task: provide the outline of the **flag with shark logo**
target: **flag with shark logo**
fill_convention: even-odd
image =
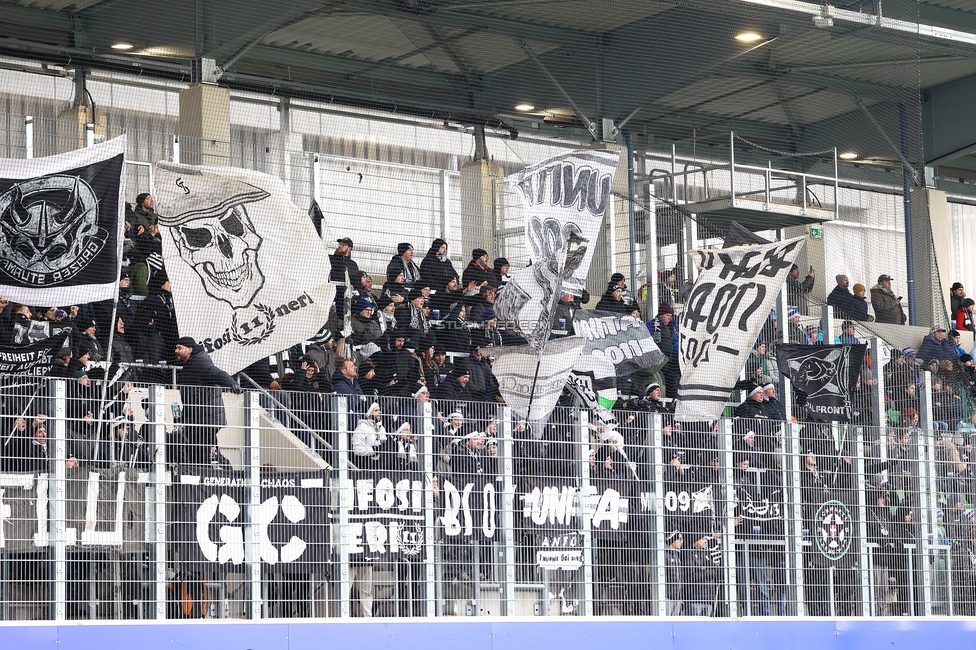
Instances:
[[[11,301],[44,306],[74,304],[113,299],[117,296],[122,255],[125,184],[125,135],[103,144],[58,155],[35,159],[0,159],[0,294]]]
[[[186,166],[162,162],[155,164],[155,193],[166,271],[172,285],[180,335],[194,337],[222,370],[232,373],[313,336],[326,322],[336,288],[328,281],[330,270],[328,253],[307,212],[294,205],[283,182],[276,177],[244,169]]]
[[[795,390],[806,396],[806,409],[815,420],[846,422],[853,418],[852,394],[856,386],[867,347],[865,344],[851,345],[815,345],[779,344],[777,348],[777,364],[780,371],[789,377]]]

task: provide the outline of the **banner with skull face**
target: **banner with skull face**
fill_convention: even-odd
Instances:
[[[37,159],[0,159],[0,295],[12,301],[36,305],[63,305],[114,299],[117,295],[123,243],[122,231],[125,185],[125,154],[126,140],[123,136],[93,147]]]
[[[293,204],[281,179],[244,169],[200,167],[157,163],[155,167],[155,189],[166,271],[172,284],[180,335],[194,337],[222,370],[232,373],[313,336],[326,322],[336,288],[328,281],[330,269],[327,251],[305,212]]]

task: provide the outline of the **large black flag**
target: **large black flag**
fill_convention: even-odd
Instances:
[[[0,346],[0,373],[11,375],[21,375],[46,376],[50,370],[54,359],[62,348],[70,345],[69,334],[65,333],[60,335],[47,338],[27,346]]]
[[[806,397],[806,409],[815,420],[845,422],[853,417],[852,393],[856,386],[867,347],[863,344],[853,345],[817,345],[779,344],[777,348],[777,360],[779,371],[789,377],[796,391]]]
[[[97,146],[39,159],[0,159],[0,293],[10,300],[35,305],[61,305],[112,299],[117,296],[122,247],[122,223],[124,187],[125,140],[123,136]]]

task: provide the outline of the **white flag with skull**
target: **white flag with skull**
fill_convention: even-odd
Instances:
[[[172,285],[180,334],[194,338],[221,369],[232,373],[313,336],[326,322],[336,287],[328,282],[330,269],[327,251],[305,211],[293,204],[284,183],[276,177],[244,169],[185,166],[160,162],[155,165],[155,189],[166,271]]]

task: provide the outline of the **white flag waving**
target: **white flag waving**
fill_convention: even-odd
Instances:
[[[155,167],[155,189],[166,271],[172,284],[180,335],[193,337],[210,355],[217,366],[232,373],[313,336],[326,322],[336,288],[329,281],[329,259],[326,249],[306,212],[293,204],[280,178],[243,169],[198,167],[158,163]]]
[[[736,246],[717,250],[694,250],[687,253],[694,259],[700,274],[685,305],[679,328],[681,377],[675,419],[681,421],[703,421],[719,419],[730,394],[791,267],[801,251],[804,238],[799,237],[781,242],[765,245]]]
[[[0,159],[0,295],[12,301],[45,306],[75,304],[112,299],[117,296],[123,244],[122,229],[123,218],[126,140],[123,136],[93,147],[38,159]]]
[[[619,152],[608,150],[581,150],[553,157],[528,167],[509,178],[510,185],[519,192],[526,210],[526,237],[530,245],[530,258],[534,263],[547,258],[554,258],[559,250],[565,246],[569,256],[565,261],[565,268],[575,268],[572,276],[565,281],[563,290],[579,296],[583,290],[599,232],[610,202],[613,178],[620,156]]]
[[[496,350],[492,370],[499,384],[499,391],[515,413],[537,427],[537,433],[541,436],[541,428],[554,408],[570,374],[582,351],[585,341],[582,337],[570,336],[547,342],[541,354],[530,346],[503,348]]]

